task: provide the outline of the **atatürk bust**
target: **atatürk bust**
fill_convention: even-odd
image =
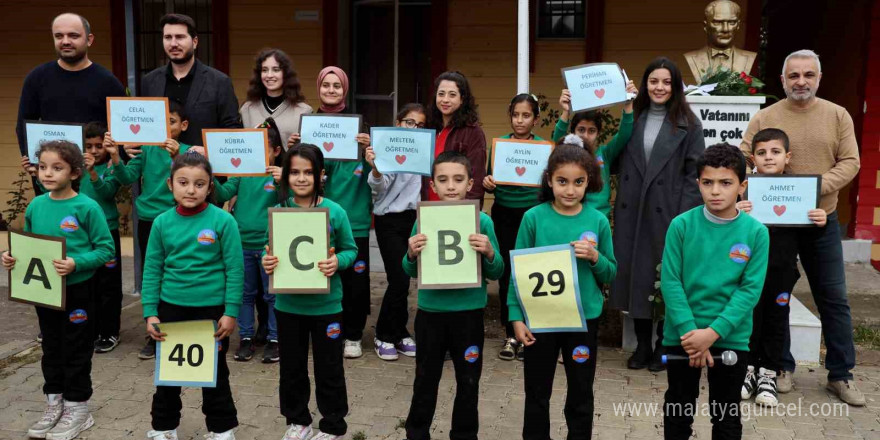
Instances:
[[[705,10],[704,30],[707,36],[707,45],[700,49],[686,53],[685,57],[697,83],[700,83],[701,79],[709,69],[716,70],[720,67],[724,67],[736,72],[744,71],[749,73],[755,60],[756,53],[733,47],[734,36],[740,27],[740,8],[738,4],[728,0],[715,0],[708,4]]]

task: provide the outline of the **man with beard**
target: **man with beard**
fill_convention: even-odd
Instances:
[[[820,207],[827,212],[827,224],[823,227],[802,228],[798,230],[798,254],[819,312],[826,348],[825,368],[829,370],[827,388],[851,406],[864,406],[865,397],[855,386],[851,369],[855,367],[855,356],[850,308],[848,304],[839,224],[836,210],[839,190],[846,186],[858,172],[860,165],[858,148],[852,118],[844,108],[816,96],[822,74],[818,55],[809,49],[792,52],[785,60],[781,79],[787,98],[759,111],[749,123],[741,148],[746,156],[750,157],[752,139],[756,132],[766,128],[782,129],[790,138],[791,160],[785,172],[793,174],[821,174],[821,194]],[[787,348],[784,354],[784,370],[777,380],[777,391],[784,393],[791,390],[794,362]]]
[[[88,123],[94,121],[106,121],[106,97],[125,96],[124,86],[110,71],[88,59],[88,48],[94,43],[94,36],[91,32],[90,25],[86,18],[74,13],[63,13],[53,20],[51,27],[58,59],[42,64],[31,71],[25,78],[21,93],[16,129],[21,155],[28,156],[25,134],[25,120],[42,120],[54,122]],[[34,177],[34,187],[37,194],[41,193]]]

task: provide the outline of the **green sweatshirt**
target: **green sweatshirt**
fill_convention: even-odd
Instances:
[[[769,236],[767,228],[750,216],[741,214],[729,224],[716,224],[706,219],[702,204],[678,216],[671,223],[667,232],[661,270],[661,288],[666,309],[663,346],[681,346],[680,336],[692,330],[710,327],[721,337],[712,346],[730,349],[748,351],[752,325],[752,313],[760,297],[766,274],[769,249]]]
[[[25,214],[25,232],[66,238],[66,256],[75,260],[75,270],[65,278],[67,285],[77,284],[91,278],[95,270],[114,258],[115,254],[115,246],[105,217],[100,206],[92,199],[81,194],[65,200],[53,200],[48,193],[34,198],[27,207]],[[55,268],[45,268],[50,271]],[[18,264],[27,264],[25,261]]]
[[[358,249],[353,237],[348,217],[340,205],[324,197],[316,207],[329,209],[330,235],[330,246],[335,248],[338,265],[336,273],[330,279],[330,294],[276,294],[275,308],[286,313],[315,316],[342,313],[342,284],[340,276],[340,272],[352,266],[357,256]],[[290,197],[284,204],[275,205],[277,207],[298,207]],[[268,242],[268,233],[265,240]]]
[[[222,184],[215,179],[214,183],[216,190],[216,199],[221,204],[238,195],[232,213],[238,224],[243,249],[252,250],[262,250],[266,243],[266,237],[268,225],[268,208],[275,206],[277,202],[277,195],[273,176],[261,176],[259,177],[232,177]]]
[[[367,182],[371,167],[365,160],[357,161],[347,161],[327,160],[325,164],[327,179],[325,186],[325,195],[344,209],[350,222],[353,236],[359,238],[368,237],[372,219],[371,215],[372,209],[372,197],[371,190]]]
[[[541,187],[531,187],[508,185],[497,185],[493,192],[495,197],[495,203],[511,208],[529,208],[538,204]],[[501,137],[501,139],[511,139],[514,133],[510,133]],[[534,134],[534,141],[543,141],[544,139]],[[491,163],[489,173],[492,174]],[[475,182],[475,184],[482,184],[482,182]]]
[[[493,260],[489,262],[485,256],[480,255],[484,280],[481,287],[473,288],[449,289],[420,289],[418,293],[418,308],[430,312],[449,312],[473,310],[485,308],[487,300],[487,280],[496,280],[500,278],[504,269],[504,264],[494,230],[494,225],[490,216],[480,211],[480,233],[487,236],[495,252]],[[405,272],[412,278],[418,278],[418,265],[417,260],[409,260],[408,255],[404,255],[402,264]],[[411,236],[417,235],[418,224],[414,224]]]
[[[612,282],[616,276],[617,264],[613,251],[612,235],[608,219],[595,209],[584,205],[580,213],[573,215],[564,215],[557,212],[553,207],[551,202],[545,202],[527,211],[524,216],[518,232],[515,249],[523,249],[564,244],[580,240],[592,241],[600,256],[596,264],[577,258],[577,271],[582,307],[585,319],[596,319],[601,313],[604,301],[599,285]],[[511,282],[508,290],[507,303],[509,307],[509,321],[524,321],[521,305],[517,297],[515,283]]]
[[[142,153],[132,159],[126,164],[121,163],[113,167],[113,174],[121,184],[131,184],[142,178],[141,194],[137,198],[135,202],[139,219],[146,221],[154,221],[158,216],[176,205],[174,198],[166,183],[170,175],[172,159],[169,153],[162,146],[142,146]],[[185,154],[191,145],[180,143],[179,154]]]
[[[157,310],[160,300],[175,305],[193,307],[225,305],[224,315],[237,318],[242,301],[244,269],[240,236],[233,217],[227,212],[208,203],[204,210],[194,215],[182,215],[175,209],[170,209],[155,218],[147,247],[142,286],[143,317],[157,316]]]
[[[119,225],[118,221],[119,215],[115,199],[116,193],[121,185],[117,179],[112,175],[112,168],[108,168],[109,162],[103,164],[95,165],[94,169],[99,178],[94,182],[91,181],[91,174],[87,172],[84,177],[80,180],[80,187],[78,193],[85,195],[97,202],[102,209],[107,220],[110,230],[118,229]],[[38,187],[44,192],[50,192],[37,180]]]
[[[611,191],[610,184],[611,168],[616,160],[627,144],[631,137],[633,129],[633,113],[623,113],[618,131],[609,143],[600,146],[595,153],[600,168],[603,185],[599,192],[588,193],[586,200],[587,205],[602,212],[606,217],[610,216],[611,208],[610,201]],[[559,119],[554,130],[553,139],[558,141],[568,133],[569,122]]]

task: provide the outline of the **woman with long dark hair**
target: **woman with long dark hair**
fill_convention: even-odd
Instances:
[[[280,49],[268,48],[259,52],[255,59],[255,63],[247,94],[247,99],[240,109],[243,125],[248,128],[255,127],[271,116],[275,121],[286,149],[295,143],[292,135],[299,132],[299,121],[302,114],[312,113],[312,108],[307,104],[296,72],[293,68],[291,59]]]
[[[619,185],[614,208],[614,251],[619,263],[616,279],[612,285],[611,306],[627,312],[634,322],[638,345],[636,351],[628,361],[628,368],[656,371],[664,369],[662,362],[663,349],[659,338],[652,350],[652,323],[657,318],[657,334],[662,335],[663,320],[654,312],[655,304],[648,298],[655,293],[654,283],[658,275],[657,267],[661,262],[667,229],[672,219],[681,213],[702,203],[697,183],[696,162],[705,147],[701,124],[692,112],[684,96],[681,72],[672,61],[660,56],[648,65],[642,77],[638,95],[634,102],[635,123],[631,139],[619,160]]]

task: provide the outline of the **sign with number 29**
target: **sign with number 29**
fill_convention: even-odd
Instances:
[[[526,326],[534,333],[572,331],[587,331],[580,296],[574,252],[570,245],[562,245],[516,250],[511,251],[511,278],[514,283],[517,296],[522,307]]]

